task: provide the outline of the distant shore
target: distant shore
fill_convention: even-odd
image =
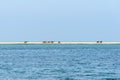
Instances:
[[[105,42],[101,41],[91,42],[67,42],[53,41],[49,41],[37,42],[33,42],[25,41],[23,42],[0,42],[0,44],[120,44],[120,42]]]

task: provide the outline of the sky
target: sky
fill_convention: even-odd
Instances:
[[[0,41],[46,41],[50,40],[57,41],[95,41],[99,40],[106,41],[120,41],[120,0],[0,0]]]

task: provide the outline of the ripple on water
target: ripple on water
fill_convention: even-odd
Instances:
[[[120,78],[104,78],[101,80],[120,80]]]
[[[0,45],[0,80],[120,80],[120,45]]]

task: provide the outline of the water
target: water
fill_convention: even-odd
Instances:
[[[120,45],[0,45],[0,80],[120,80]]]

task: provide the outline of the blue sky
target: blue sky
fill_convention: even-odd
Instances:
[[[119,38],[120,32],[120,0],[0,0],[0,41],[26,41],[24,40],[33,41],[53,40],[58,41],[94,41],[98,40],[109,41],[120,41],[120,36]]]

